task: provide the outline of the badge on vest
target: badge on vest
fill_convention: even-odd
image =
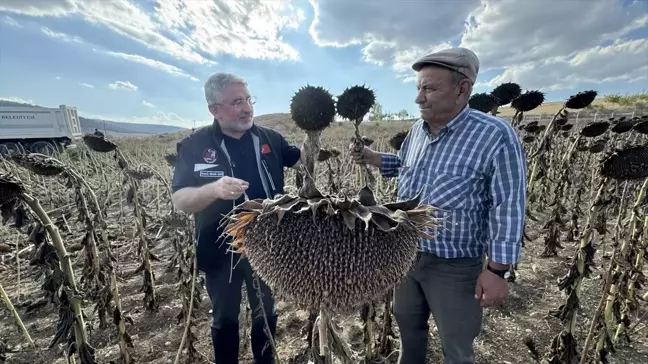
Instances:
[[[204,170],[199,172],[201,173],[199,174],[201,178],[219,178],[224,176],[224,171],[210,171]]]
[[[270,144],[263,144],[261,147],[261,153],[265,155],[271,153],[271,149],[269,145]]]
[[[208,148],[210,149],[206,149],[203,153],[203,158],[206,163],[208,163],[212,164],[216,162],[218,158],[218,155],[216,150],[212,148]]]

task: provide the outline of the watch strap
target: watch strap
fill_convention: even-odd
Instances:
[[[493,273],[497,275],[503,279],[507,279],[509,275],[510,270],[508,269],[499,270],[497,269],[492,268],[490,265],[487,265],[487,269]]]

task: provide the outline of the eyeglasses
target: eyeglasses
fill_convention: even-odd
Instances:
[[[240,98],[233,101],[226,105],[231,106],[236,108],[240,108],[244,103],[248,103],[250,105],[254,105],[256,102],[256,97],[252,96],[251,96],[244,99]],[[219,104],[222,105],[224,104]]]

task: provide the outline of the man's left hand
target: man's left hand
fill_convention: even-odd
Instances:
[[[481,307],[490,307],[501,304],[509,295],[508,281],[500,277],[494,273],[486,269],[480,273],[477,281],[475,291],[475,299],[480,300]],[[494,267],[500,269],[502,268]]]

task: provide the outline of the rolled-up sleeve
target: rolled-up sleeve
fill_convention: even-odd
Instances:
[[[381,162],[380,171],[382,176],[387,178],[394,177],[398,176],[399,172],[399,169],[401,165],[401,160],[399,156],[395,154],[389,153],[380,153],[382,157]]]
[[[503,144],[494,155],[492,162],[490,192],[492,206],[489,212],[489,236],[490,240],[489,251],[489,259],[499,264],[514,264],[518,262],[521,252],[521,244],[525,220],[526,186],[526,157],[520,142],[516,137]]]
[[[177,157],[172,180],[172,191],[175,192],[186,187],[192,187],[196,185],[196,181],[193,169],[193,162],[191,156],[191,151],[179,141],[176,148],[177,152]]]

